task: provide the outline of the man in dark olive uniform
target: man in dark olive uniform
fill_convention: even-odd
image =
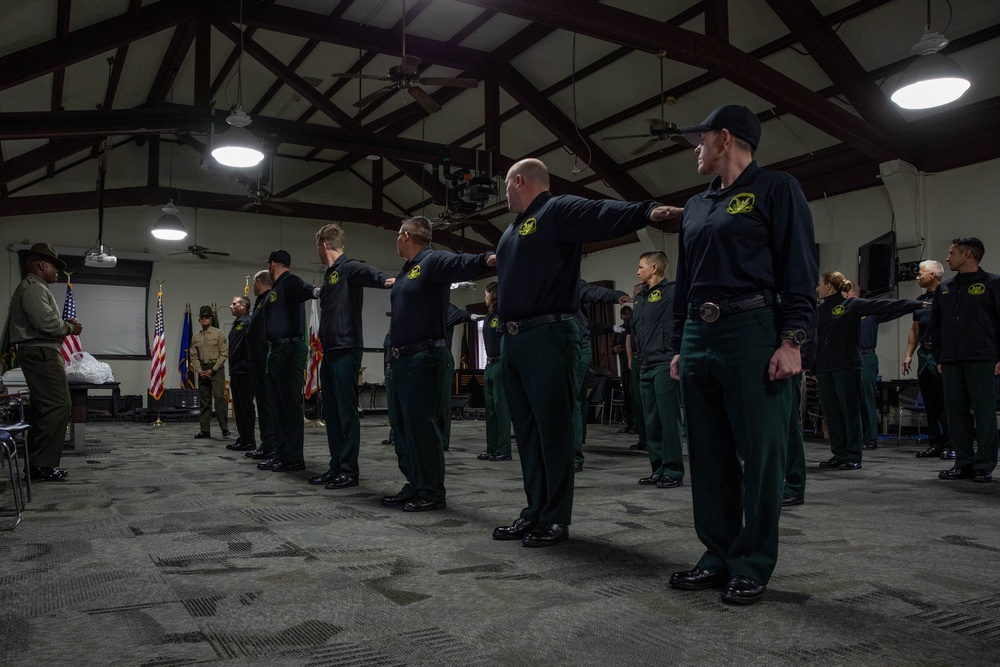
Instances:
[[[414,217],[403,221],[396,240],[398,253],[406,260],[392,287],[391,298],[391,343],[393,387],[390,404],[394,422],[398,463],[407,483],[396,495],[383,497],[382,503],[411,512],[435,510],[446,507],[444,456],[446,423],[450,416],[450,352],[446,336],[446,317],[451,283],[473,279],[496,264],[495,255],[489,252],[475,255],[432,250],[430,222],[424,217]]]
[[[357,386],[363,353],[363,288],[390,288],[394,280],[388,273],[345,255],[345,232],[338,223],[324,225],[316,234],[317,250],[320,260],[327,268],[320,291],[320,308],[321,316],[319,336],[323,352],[320,374],[330,460],[327,472],[308,480],[310,484],[323,485],[328,489],[339,489],[357,486],[359,473],[360,423],[358,412]]]
[[[269,350],[266,337],[263,312],[263,305],[269,294],[273,282],[267,270],[261,270],[255,276],[252,284],[255,300],[246,329],[245,341],[248,365],[253,386],[258,419],[259,441],[257,448],[246,453],[246,457],[257,460],[271,459],[274,455],[275,443],[273,401],[269,393],[266,376],[267,355]]]
[[[628,434],[634,429],[634,413],[632,406],[630,380],[630,370],[626,343],[627,333],[626,326],[632,314],[632,306],[623,306],[620,311],[621,324],[614,329],[612,351],[617,357],[623,397],[623,427],[618,430],[618,434]]]
[[[645,419],[640,390],[640,377],[641,353],[633,325],[641,310],[644,299],[641,294],[643,285],[639,283],[633,287],[633,309],[630,319],[625,323],[626,343],[626,350],[630,371],[629,378],[631,399],[632,403],[634,432],[638,435],[638,442],[628,448],[634,451],[647,451],[645,424]]]
[[[270,254],[267,265],[274,284],[264,302],[263,312],[266,338],[270,347],[267,360],[267,376],[268,392],[273,404],[275,429],[275,447],[274,457],[258,464],[258,468],[279,472],[305,470],[303,450],[304,424],[302,393],[307,352],[303,334],[305,330],[304,302],[314,297],[314,287],[290,272],[291,257],[287,251],[278,248]]]
[[[815,293],[818,276],[811,214],[799,184],[787,174],[760,168],[753,157],[762,132],[758,119],[748,108],[729,104],[713,111],[701,125],[684,129],[697,157],[699,174],[716,175],[705,192],[688,199],[681,227],[676,281],[674,347],[671,374],[681,382],[688,428],[690,473],[696,533],[707,550],[693,569],[672,574],[669,585],[686,591],[723,587],[722,602],[740,604],[757,603],[763,596],[777,560],[778,534],[793,396],[791,378],[801,372],[800,346],[816,310]]]
[[[249,306],[249,298],[238,294],[233,299],[230,306],[232,315],[236,318],[230,330],[229,343],[230,386],[238,438],[234,443],[227,445],[227,449],[238,451],[248,451],[256,448],[254,424],[255,420],[253,383],[250,373],[250,364],[247,352],[246,336],[250,319]]]
[[[986,272],[979,267],[985,251],[983,243],[975,237],[954,238],[946,260],[950,269],[957,272],[956,276],[939,287],[937,296],[932,300],[931,329],[932,354],[941,369],[946,413],[956,456],[954,468],[940,472],[939,477],[946,480],[967,479],[982,483],[989,483],[997,463],[996,393],[994,377],[1000,373],[1000,276]]]
[[[223,437],[229,437],[227,413],[229,408],[225,398],[225,366],[229,352],[228,340],[221,330],[212,326],[213,312],[210,306],[205,305],[200,308],[199,321],[201,328],[193,334],[191,344],[192,360],[196,365],[196,370],[199,382],[200,420],[200,432],[194,438],[209,438],[214,398],[214,413]]]
[[[484,371],[484,397],[486,417],[486,451],[478,455],[479,460],[502,461],[511,460],[511,419],[504,389],[500,362],[501,354],[501,342],[504,330],[498,314],[498,282],[490,282],[485,289],[485,300],[488,311],[483,325],[482,334],[483,345],[486,355],[486,363]]]
[[[580,265],[583,243],[617,238],[642,228],[651,222],[679,216],[682,210],[654,202],[626,203],[610,200],[591,200],[549,192],[549,172],[543,163],[536,159],[525,159],[510,167],[506,177],[506,194],[510,210],[518,217],[505,231],[498,246],[498,284],[505,297],[498,312],[507,329],[502,345],[501,364],[522,468],[527,504],[513,524],[494,529],[494,540],[520,540],[524,546],[545,547],[566,540],[572,513],[574,474],[573,405],[576,399],[574,370],[581,354],[581,335],[572,317],[580,308]]]
[[[383,342],[384,385],[385,387],[387,408],[391,402],[392,390],[392,366],[391,343],[391,331],[387,331],[386,335]],[[392,412],[387,409],[387,418],[389,425],[389,433],[386,439],[382,440],[381,444],[388,445],[395,445],[395,427]],[[387,317],[391,313],[386,313]]]

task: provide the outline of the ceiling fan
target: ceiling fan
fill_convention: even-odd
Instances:
[[[301,200],[293,198],[274,197],[263,185],[273,183],[274,177],[273,156],[269,155],[265,159],[267,163],[256,177],[252,177],[240,171],[229,172],[229,178],[241,184],[246,188],[249,201],[237,209],[240,213],[267,206],[282,214],[288,215],[294,213],[293,209],[282,204],[287,203],[301,203]],[[215,201],[235,201],[230,198]]]
[[[195,208],[194,227],[194,235],[195,243],[189,246],[184,250],[177,252],[167,254],[171,256],[189,253],[198,257],[203,260],[208,259],[208,255],[225,256],[230,256],[229,252],[214,251],[197,243],[197,208]]]
[[[421,59],[406,54],[406,21],[405,0],[402,0],[402,56],[400,64],[392,67],[385,76],[381,76],[359,73],[334,73],[332,76],[389,82],[391,83],[358,100],[353,106],[362,108],[377,100],[402,90],[408,93],[429,114],[439,111],[442,107],[419,85],[443,86],[467,88],[477,88],[478,80],[472,78],[454,77],[419,77]]]
[[[645,138],[646,142],[630,152],[630,155],[638,155],[648,150],[658,142],[669,139],[678,144],[685,146],[689,145],[683,134],[675,123],[665,120],[664,108],[667,101],[664,85],[663,63],[666,56],[666,52],[662,51],[656,54],[660,60],[660,117],[656,119],[648,119],[649,127],[647,133],[641,134],[603,137],[601,141],[609,141],[625,139],[634,139]],[[672,105],[676,101],[672,97],[668,99]]]

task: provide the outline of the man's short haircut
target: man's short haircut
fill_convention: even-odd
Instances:
[[[249,309],[250,303],[249,299],[242,295],[238,295],[234,297],[234,301],[236,301],[245,307]]]
[[[953,239],[952,243],[961,249],[969,250],[978,263],[981,261],[985,253],[985,247],[980,239],[973,237],[960,237]]]
[[[273,286],[273,281],[268,270],[261,270],[256,273],[254,277],[254,281],[262,284],[266,286]]]
[[[623,306],[620,310],[620,314],[629,313],[631,313],[633,309],[629,306]]]
[[[929,259],[920,261],[919,268],[923,269],[925,268],[939,279],[943,277],[943,266],[939,261]]]
[[[750,143],[745,140],[733,135],[733,140],[736,145],[742,149],[748,151],[753,158],[756,150]]]
[[[641,254],[640,256],[640,260],[646,260],[647,264],[652,264],[656,266],[661,274],[667,271],[668,261],[666,255],[661,251],[649,251]]]
[[[426,244],[430,244],[432,240],[432,228],[430,220],[423,216],[414,216],[403,221],[401,226],[403,231],[409,232],[410,236]]]
[[[549,187],[549,171],[541,161],[536,159],[526,159],[517,164],[515,174],[520,175],[526,182],[545,187],[547,190]]]
[[[316,238],[317,242],[324,242],[330,249],[338,251],[343,251],[345,243],[345,233],[342,227],[337,223],[331,223],[322,227],[316,234]]]

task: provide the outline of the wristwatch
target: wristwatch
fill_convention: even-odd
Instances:
[[[805,331],[800,329],[795,330],[787,330],[781,332],[780,337],[783,340],[791,340],[795,345],[802,346],[807,340],[807,335]]]

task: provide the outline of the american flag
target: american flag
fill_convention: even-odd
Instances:
[[[72,359],[73,355],[82,353],[82,348],[79,336],[74,334],[70,334],[64,338],[61,347],[61,354],[68,363]],[[67,291],[62,314],[62,320],[70,320],[76,318],[77,313],[74,300],[72,286],[71,282],[67,278]]]
[[[149,393],[153,399],[159,400],[164,391],[166,371],[165,352],[165,344],[162,299],[162,289],[159,289],[158,296],[152,354],[152,360]]]

